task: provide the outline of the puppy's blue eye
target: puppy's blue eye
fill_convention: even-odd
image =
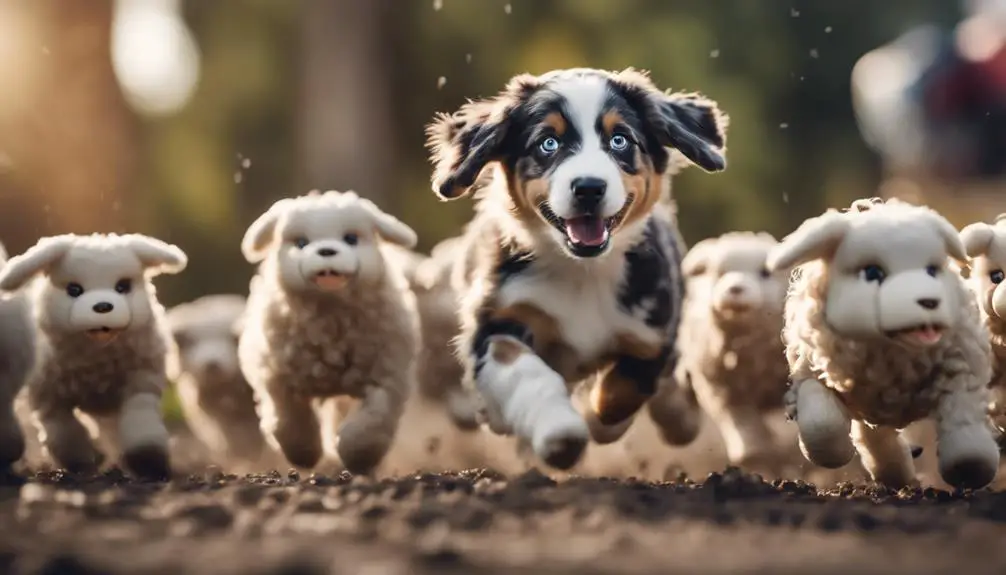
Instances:
[[[882,283],[886,277],[886,273],[880,266],[874,265],[869,265],[862,268],[861,272],[864,279],[868,282],[873,282]]]
[[[998,284],[1002,282],[1006,277],[1006,273],[1002,270],[995,270],[990,273],[990,279],[994,284]]]
[[[68,296],[72,298],[76,298],[80,296],[85,292],[84,288],[80,284],[76,283],[69,283],[66,287],[66,292]]]
[[[616,134],[611,137],[609,141],[609,145],[612,150],[619,151],[623,151],[629,147],[629,141],[627,137],[621,134]]]
[[[939,267],[934,265],[931,265],[926,267],[926,273],[932,277],[936,277],[939,271]]]
[[[350,246],[357,245],[359,240],[358,235],[354,233],[348,233],[343,236],[343,241]]]
[[[132,284],[131,280],[127,279],[122,279],[117,282],[115,286],[115,292],[122,294],[129,294],[132,290]]]
[[[544,155],[549,156],[555,153],[559,149],[560,145],[559,141],[554,137],[546,137],[538,146],[539,151]]]
[[[293,242],[296,247],[301,249],[305,247],[309,244],[309,242],[306,238],[302,237],[298,237]]]

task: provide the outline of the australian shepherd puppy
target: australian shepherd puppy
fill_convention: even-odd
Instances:
[[[712,101],[695,94],[665,94],[643,73],[630,69],[617,73],[591,69],[569,69],[514,77],[496,97],[464,104],[454,115],[439,114],[426,130],[434,168],[433,189],[444,201],[475,193],[477,210],[462,239],[466,253],[458,257],[453,281],[462,293],[457,354],[466,367],[466,379],[483,397],[485,421],[495,433],[515,435],[549,466],[567,470],[578,462],[590,437],[607,443],[621,436],[676,363],[675,340],[684,288],[679,267],[684,247],[677,232],[668,179],[678,166],[693,162],[709,173],[724,170],[726,117]],[[665,435],[689,443],[696,432],[672,429],[694,415],[650,409]],[[586,380],[593,384],[583,416],[571,401],[572,387]]]

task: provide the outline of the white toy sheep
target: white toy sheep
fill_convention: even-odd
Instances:
[[[214,457],[227,462],[249,463],[258,461],[264,452],[265,441],[260,429],[253,392],[240,371],[237,350],[246,297],[234,294],[212,294],[178,305],[168,310],[167,319],[178,348],[178,360],[169,374],[175,383],[185,419],[196,438],[206,445]]]
[[[26,448],[25,436],[15,412],[15,400],[23,386],[34,360],[34,335],[26,299],[22,293],[8,298],[0,298],[0,471],[7,469],[21,458]],[[7,253],[0,243],[0,270],[4,269],[7,259]]]
[[[680,354],[677,379],[691,384],[702,408],[709,414],[722,436],[730,463],[777,474],[781,463],[780,450],[765,417],[772,412],[781,412],[789,374],[782,340],[783,310],[790,269],[771,272],[766,267],[767,254],[778,242],[768,233],[732,232],[701,241],[692,247],[684,258],[682,267],[687,279],[686,296],[678,339]]]
[[[248,227],[241,248],[248,262],[261,264],[251,286],[244,329],[238,345],[241,370],[256,393],[261,424],[268,440],[296,467],[313,469],[326,451],[335,453],[351,473],[370,473],[384,458],[395,436],[406,401],[414,385],[418,330],[414,298],[400,269],[386,264],[381,245],[385,240],[410,249],[418,241],[414,230],[355,193],[330,191],[280,200]],[[342,406],[349,397],[360,400],[359,406],[342,421]],[[324,413],[320,430],[316,406]]]
[[[948,268],[948,256],[962,263],[967,257],[956,229],[934,210],[892,199],[884,203],[857,202],[849,212],[828,211],[805,222],[768,255],[769,270],[800,266],[792,279],[785,307],[785,339],[792,384],[785,398],[789,416],[797,421],[801,448],[809,461],[826,468],[838,468],[851,461],[857,449],[862,463],[874,480],[893,488],[916,483],[912,450],[899,431],[913,422],[932,417],[936,423],[938,467],[945,482],[959,488],[980,488],[993,481],[999,464],[999,451],[985,420],[991,367],[988,334],[980,320],[977,307],[963,280]]]
[[[969,286],[975,294],[984,324],[989,332],[993,363],[993,374],[990,386],[991,395],[990,414],[995,426],[1001,431],[1006,425],[1006,289],[1003,282],[1006,277],[1006,214],[1000,214],[992,225],[980,222],[971,224],[961,230],[960,236],[966,252],[973,260],[967,274]]]
[[[27,382],[28,401],[45,450],[59,466],[75,472],[93,472],[103,459],[75,411],[79,410],[97,424],[100,439],[121,451],[125,468],[144,478],[161,479],[170,475],[167,431],[160,412],[161,393],[167,383],[166,358],[172,346],[151,278],[160,273],[178,273],[187,266],[187,256],[177,247],[144,235],[63,235],[44,238],[22,255],[12,258],[0,272],[0,291],[13,292],[28,286],[38,345],[36,363]]]

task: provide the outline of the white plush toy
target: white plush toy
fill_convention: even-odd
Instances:
[[[415,301],[401,269],[388,263],[382,251],[385,241],[411,249],[417,240],[414,230],[355,193],[330,191],[280,200],[249,226],[241,248],[249,263],[261,262],[257,276],[253,279],[238,353],[242,371],[256,393],[261,424],[268,440],[296,467],[315,468],[326,451],[336,455],[351,473],[371,473],[391,448],[407,400],[415,384],[415,364],[419,335]],[[346,413],[350,398],[360,401],[354,413]]]
[[[8,468],[21,458],[26,448],[26,439],[15,412],[15,400],[22,388],[33,363],[35,351],[34,340],[34,330],[31,323],[28,304],[24,295],[20,293],[12,297],[0,298],[0,471]],[[0,243],[0,271],[7,262],[7,253]]]
[[[912,450],[899,432],[913,422],[931,417],[937,426],[937,454],[940,474],[949,485],[962,488],[982,488],[995,479],[1000,454],[986,419],[991,362],[988,336],[974,300],[960,276],[948,268],[949,258],[966,263],[966,254],[956,229],[936,211],[893,199],[883,202],[857,201],[847,213],[830,210],[805,222],[769,254],[768,266],[771,271],[799,265],[787,296],[785,338],[792,385],[786,396],[788,412],[798,425],[801,448],[809,461],[826,468],[838,468],[850,462],[858,449],[863,465],[876,481],[895,488],[916,484]]]
[[[27,384],[28,400],[42,445],[58,465],[72,471],[91,472],[104,460],[76,412],[90,418],[98,429],[98,440],[122,454],[126,468],[143,478],[160,479],[169,476],[168,435],[160,410],[161,393],[167,384],[166,360],[172,345],[151,278],[160,273],[178,273],[186,267],[188,257],[177,247],[144,235],[66,235],[44,238],[22,255],[12,258],[0,272],[0,291],[14,292],[27,285],[35,322],[38,351],[35,364]]]

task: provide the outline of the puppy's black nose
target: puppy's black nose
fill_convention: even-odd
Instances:
[[[921,299],[918,299],[917,302],[920,306],[926,309],[931,310],[936,309],[939,305],[939,300],[930,298],[925,298]]]
[[[593,177],[581,177],[573,180],[571,185],[575,204],[577,208],[586,214],[591,214],[595,212],[603,199],[604,194],[606,190],[606,182],[601,179]]]
[[[106,302],[100,302],[95,304],[94,304],[92,308],[94,312],[101,314],[108,313],[113,310],[113,304]]]
[[[325,257],[329,257],[333,256],[337,254],[337,250],[330,248],[322,248],[317,251],[319,256]]]

